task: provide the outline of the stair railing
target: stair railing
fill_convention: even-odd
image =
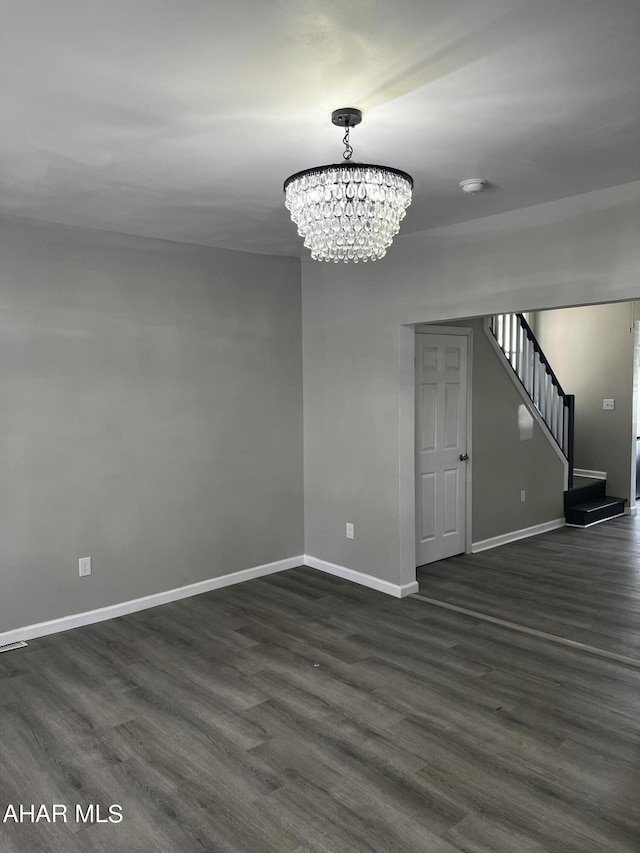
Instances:
[[[489,327],[499,346],[566,459],[568,463],[568,487],[571,488],[573,479],[574,421],[575,396],[564,392],[530,327],[522,314],[495,314],[489,318]]]

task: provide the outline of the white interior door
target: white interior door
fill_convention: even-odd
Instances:
[[[416,334],[416,565],[422,565],[464,552],[466,543],[466,487],[468,464],[467,445],[467,337],[462,335]]]

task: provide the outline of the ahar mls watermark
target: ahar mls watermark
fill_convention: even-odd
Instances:
[[[16,804],[7,804],[3,809],[0,805],[0,823],[32,824],[43,823],[110,824],[117,824],[123,821],[123,810],[120,804],[112,804],[106,807],[91,803],[85,806],[78,804],[71,806],[63,804]]]

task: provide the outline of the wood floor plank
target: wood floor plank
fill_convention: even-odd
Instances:
[[[640,658],[640,574],[637,569],[640,559],[640,529],[635,517],[625,516],[588,529],[564,528],[477,554],[460,555],[419,569],[418,576],[421,592],[430,597],[623,655]]]
[[[370,801],[364,804],[361,791],[351,788],[347,794],[344,790],[332,790],[299,778],[294,785],[290,785],[272,795],[270,807],[286,814],[292,829],[296,834],[309,837],[312,850],[339,851],[356,851],[360,853],[382,853],[409,850],[419,853],[452,853],[456,849],[439,840],[438,836],[407,818],[406,813],[400,821],[389,815],[388,804],[383,800],[378,801],[380,807],[375,809]]]
[[[122,823],[0,824],[0,850],[4,853],[303,853],[634,853],[640,850],[640,775],[638,769],[640,671],[410,599],[397,600],[304,567],[81,629],[32,641],[27,648],[0,656],[0,808],[20,801],[123,807]],[[640,650],[640,588],[635,567],[640,559],[638,527],[629,519],[612,529],[545,536],[528,548],[522,543],[478,555],[478,563],[459,558],[436,565],[420,581],[499,611],[510,603],[519,615],[528,613],[621,647]]]

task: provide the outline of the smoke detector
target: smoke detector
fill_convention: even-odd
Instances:
[[[484,179],[466,179],[461,182],[460,185],[464,192],[470,194],[474,194],[482,191],[486,186],[488,182]]]

